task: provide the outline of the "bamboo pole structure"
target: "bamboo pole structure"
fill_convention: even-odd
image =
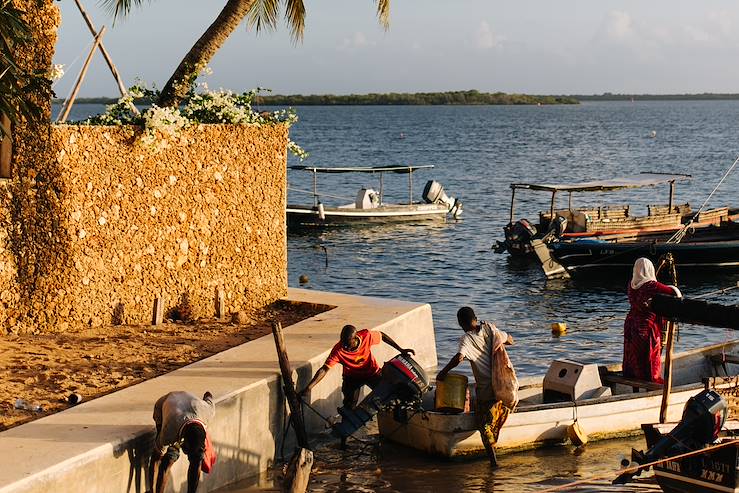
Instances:
[[[100,51],[103,56],[118,86],[121,96],[127,96],[128,92],[115,64],[101,40],[99,47]],[[75,2],[92,35],[97,37],[98,33],[90,17],[84,8],[80,0],[75,0]],[[138,109],[134,106],[132,109],[134,113],[138,113]]]
[[[59,120],[60,124],[65,122],[73,105],[82,83],[86,75],[90,63],[95,52],[98,48],[106,29],[104,25],[96,36],[92,47],[84,63],[69,99],[67,101],[63,112]]]

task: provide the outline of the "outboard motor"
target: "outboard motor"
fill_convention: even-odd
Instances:
[[[642,465],[664,458],[704,448],[716,440],[727,416],[728,406],[725,400],[716,392],[712,390],[705,390],[689,399],[685,406],[681,420],[673,430],[666,434],[658,436],[654,445],[645,453],[641,451],[632,450],[632,461]],[[640,473],[640,471],[634,474],[625,473],[614,480],[613,484],[624,484]]]
[[[524,255],[534,252],[530,242],[537,234],[537,228],[526,219],[520,219],[514,223],[510,223],[504,227],[505,240],[502,242],[498,241],[494,248],[496,253],[502,253],[507,251],[513,255]]]
[[[425,185],[422,196],[425,202],[431,204],[445,204],[452,215],[456,220],[461,215],[462,211],[462,205],[460,201],[452,197],[447,196],[442,185],[438,182],[430,179]]]
[[[382,368],[381,381],[373,391],[360,403],[353,410],[342,407],[337,410],[342,418],[341,422],[334,426],[333,433],[339,437],[347,437],[366,424],[376,414],[382,409],[399,404],[404,404],[408,405],[416,403],[420,406],[421,395],[429,389],[429,380],[425,372],[417,362],[407,354],[399,354],[385,363]]]
[[[557,238],[560,238],[561,236],[566,230],[568,223],[568,219],[562,216],[556,216],[554,220],[551,221],[548,229],[546,234],[542,237],[542,241],[547,243]]]

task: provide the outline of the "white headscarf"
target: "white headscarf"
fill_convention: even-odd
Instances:
[[[632,289],[638,289],[647,282],[656,281],[655,267],[651,261],[647,258],[639,258],[634,264],[631,282],[630,284]]]

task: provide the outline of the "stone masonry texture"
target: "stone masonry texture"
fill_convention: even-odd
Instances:
[[[16,332],[45,332],[115,323],[143,324],[151,322],[155,297],[162,297],[166,312],[192,319],[214,316],[217,289],[225,292],[226,312],[256,309],[287,295],[285,211],[286,191],[286,148],[288,133],[286,126],[198,125],[183,130],[163,151],[154,152],[139,144],[140,128],[67,125],[50,125],[47,119],[39,124],[19,123],[14,130],[13,177],[0,183],[0,326]],[[15,0],[14,4],[25,8],[35,42],[20,48],[23,67],[46,71],[51,65],[59,20],[58,10],[51,0]],[[50,118],[49,94],[34,96]]]

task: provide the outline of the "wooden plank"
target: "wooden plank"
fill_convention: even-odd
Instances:
[[[163,297],[160,296],[155,298],[153,308],[152,325],[159,325],[163,322],[164,308],[164,302]]]
[[[612,373],[604,373],[600,375],[604,384],[620,384],[633,387],[642,388],[651,391],[658,390],[662,390],[663,386],[661,384],[623,377],[624,376]]]

